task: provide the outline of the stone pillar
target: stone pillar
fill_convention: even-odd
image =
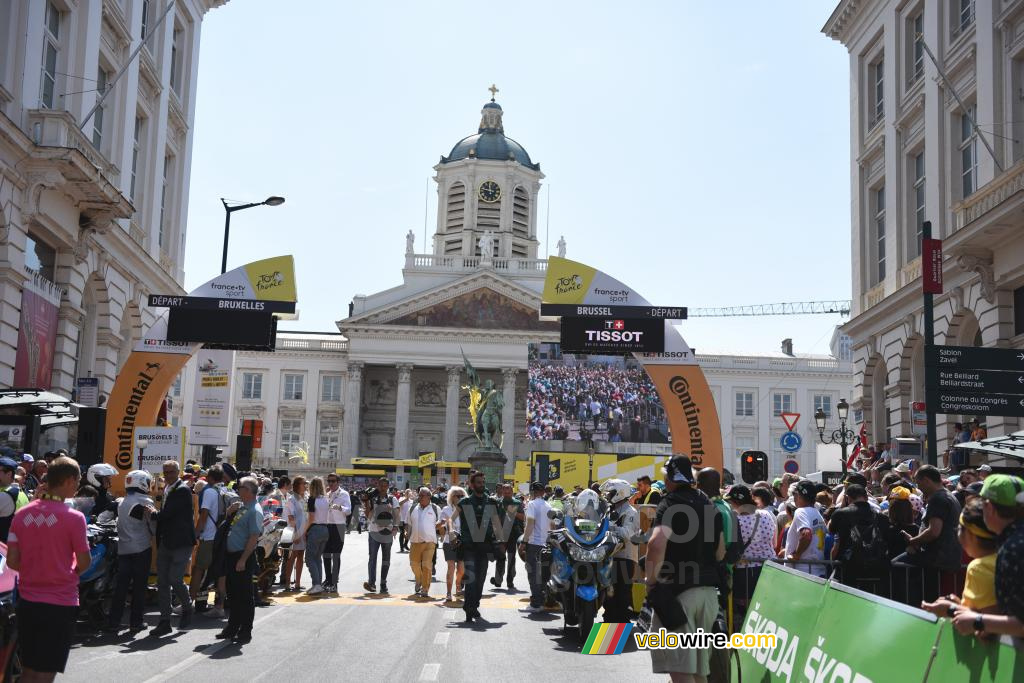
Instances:
[[[445,426],[443,460],[453,461],[457,459],[459,422],[459,403],[460,383],[462,366],[447,366],[447,388],[445,410]]]
[[[504,381],[503,388],[503,398],[504,404],[502,416],[503,440],[502,450],[509,462],[514,462],[515,440],[520,432],[520,426],[516,424],[515,393],[518,370],[514,368],[504,368],[502,372]]]
[[[362,385],[362,378],[364,363],[360,361],[353,361],[348,363],[348,376],[346,389],[342,449],[342,459],[344,467],[350,467],[353,458],[359,455],[360,416]]]
[[[396,418],[394,442],[394,455],[395,459],[409,458],[415,456],[409,452],[409,427],[410,393],[411,376],[413,368],[413,364],[397,364],[397,371],[398,379],[396,401]]]
[[[78,347],[78,342],[84,320],[84,313],[65,299],[61,303],[58,313],[57,331],[54,354],[54,364],[51,376],[51,385],[53,389],[69,395],[75,385],[76,363]]]

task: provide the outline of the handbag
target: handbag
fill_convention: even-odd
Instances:
[[[673,630],[684,625],[688,622],[687,616],[678,599],[679,594],[673,591],[672,587],[666,584],[658,583],[648,589],[647,601],[660,621],[662,626],[668,630]]]

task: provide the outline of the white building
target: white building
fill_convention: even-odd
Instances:
[[[1021,216],[1024,196],[1024,2],[1001,0],[898,1],[894,0],[842,0],[822,30],[848,48],[850,60],[853,319],[843,329],[853,338],[856,391],[853,407],[863,409],[874,441],[910,434],[910,401],[924,401],[923,316],[921,285],[920,232],[923,221],[931,220],[934,237],[943,239],[945,293],[935,297],[935,339],[938,344],[1018,348],[1024,345],[1024,239]],[[990,436],[1019,429],[1016,418],[988,418]],[[939,416],[939,451],[944,450],[954,422],[970,416]]]
[[[145,304],[149,293],[181,293],[201,22],[206,12],[227,0],[177,0],[162,20],[167,3],[156,0],[7,0],[0,3],[0,386],[14,385],[20,329],[24,316],[23,289],[30,286],[55,294],[56,330],[30,339],[33,370],[52,352],[52,372],[40,381],[67,395],[73,389],[76,377],[97,376],[101,395],[110,391],[120,365],[155,315]],[[129,56],[142,41],[144,45],[135,59]]]

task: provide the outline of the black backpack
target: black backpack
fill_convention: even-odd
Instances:
[[[846,562],[853,569],[859,573],[872,573],[876,575],[881,575],[889,565],[887,542],[879,525],[879,516],[876,512],[869,523],[860,522],[853,525],[850,531],[850,546],[846,554]]]

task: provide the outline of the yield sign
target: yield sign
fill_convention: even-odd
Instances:
[[[788,431],[794,431],[795,426],[800,418],[801,414],[797,413],[781,413],[781,417],[787,427]]]

